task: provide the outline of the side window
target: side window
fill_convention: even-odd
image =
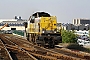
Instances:
[[[32,15],[30,22],[30,23],[34,23],[35,19],[34,15],[33,17]]]

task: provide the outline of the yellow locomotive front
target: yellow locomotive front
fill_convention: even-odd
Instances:
[[[43,12],[38,12],[34,13],[30,18],[29,17],[27,30],[28,36],[28,40],[37,44],[40,44],[44,46],[54,47],[55,45],[62,42],[62,40],[61,33],[57,32],[57,21],[56,16],[50,16],[50,14]]]

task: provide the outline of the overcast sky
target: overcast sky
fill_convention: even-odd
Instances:
[[[31,14],[36,11],[44,11],[48,12],[52,15],[57,16],[57,20],[58,22],[67,23],[72,23],[72,19],[75,18],[90,18],[90,0],[0,0],[0,19],[4,19],[2,18],[6,19],[10,18],[14,18],[14,16],[20,16],[24,19],[28,19]]]

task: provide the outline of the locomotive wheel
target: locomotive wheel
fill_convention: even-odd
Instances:
[[[54,40],[53,40],[49,42],[49,48],[54,48],[55,46]]]
[[[53,44],[48,47],[53,48],[56,46]]]
[[[45,41],[43,40],[42,46],[46,48]]]
[[[39,44],[37,45],[41,47],[41,44]]]

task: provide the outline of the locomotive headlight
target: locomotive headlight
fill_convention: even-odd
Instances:
[[[42,33],[46,33],[44,32],[46,31],[43,27],[42,32]]]
[[[45,31],[42,31],[42,33],[45,33]]]
[[[57,29],[54,29],[54,33],[58,32],[57,31]]]
[[[56,33],[56,31],[53,32]]]

